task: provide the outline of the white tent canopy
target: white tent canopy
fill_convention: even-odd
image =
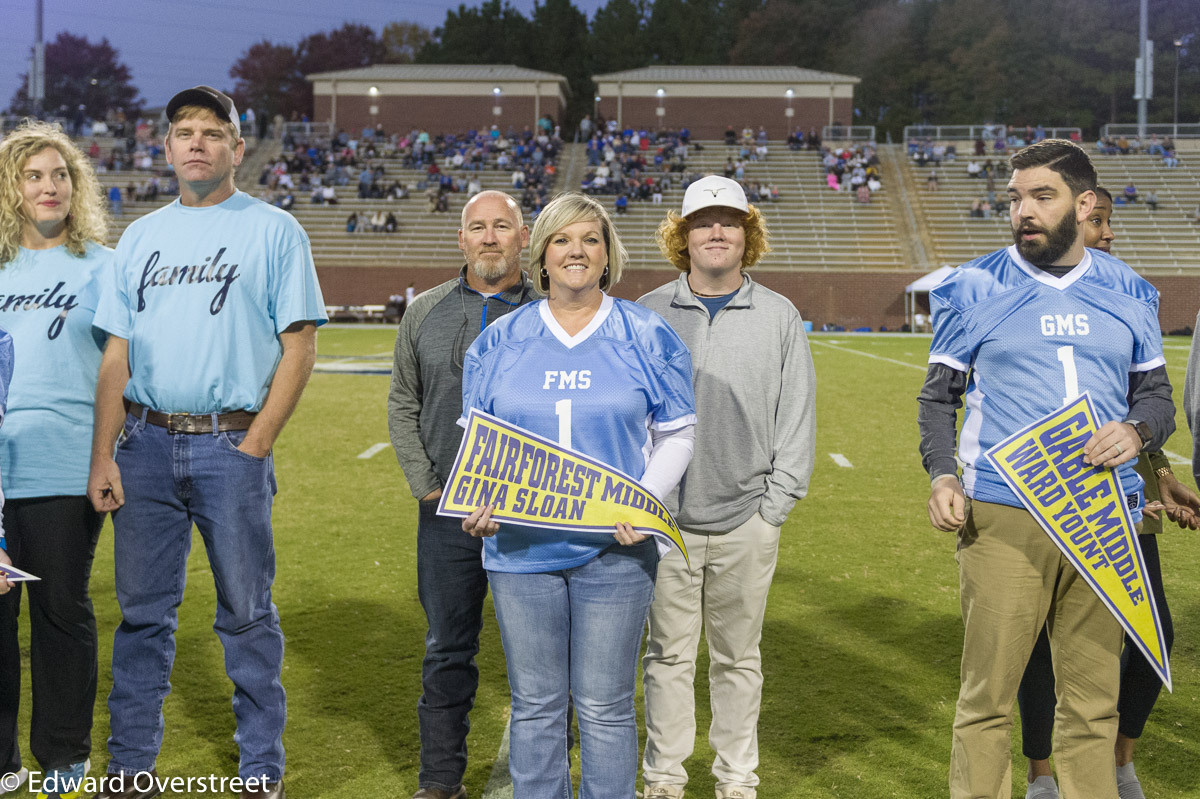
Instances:
[[[917,294],[926,294],[942,282],[956,268],[951,266],[943,266],[938,269],[923,276],[905,287],[906,298],[906,320],[912,330],[917,330],[915,308]]]

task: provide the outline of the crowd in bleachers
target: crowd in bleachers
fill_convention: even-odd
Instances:
[[[665,195],[676,189],[684,189],[701,174],[689,170],[689,154],[704,147],[699,143],[692,141],[688,129],[651,131],[640,129],[617,130],[601,121],[594,129],[589,121],[585,143],[587,158],[586,172],[580,183],[581,190],[590,195],[612,195],[616,214],[626,214],[630,202],[661,203]],[[766,130],[761,126],[756,130],[748,126],[739,132],[730,125],[723,142],[727,148],[724,175],[742,184],[751,203],[777,201],[780,195],[777,185],[749,179],[746,172],[751,164],[766,161],[769,156],[769,143]],[[798,127],[788,138],[789,149],[800,150],[819,147],[820,137],[814,128],[807,135]]]
[[[822,139],[820,133],[815,127],[810,129],[807,133],[803,133],[798,126],[793,132],[789,133],[787,140],[788,150],[797,151],[821,150],[822,144]]]
[[[534,128],[527,126],[520,133],[511,128],[503,134],[495,124],[488,129],[433,135],[423,129],[388,134],[381,125],[364,129],[357,138],[342,130],[333,137],[290,133],[285,137],[281,157],[264,168],[259,179],[264,200],[289,208],[288,196],[298,191],[308,194],[311,204],[336,204],[339,200],[337,188],[354,185],[358,199],[395,201],[409,198],[413,186],[427,196],[430,212],[449,212],[451,195],[462,194],[468,197],[483,190],[479,174],[486,170],[512,172],[511,187],[522,192],[522,202],[528,212],[540,208],[552,184],[562,146],[559,130],[546,116]],[[356,220],[353,230],[376,229],[386,232],[387,224],[372,224]]]
[[[980,127],[980,131],[973,142],[973,153],[976,158],[983,158],[988,156],[1003,157],[1016,150],[1046,138],[1047,132],[1043,125],[1021,127],[987,124]],[[930,163],[938,164],[944,161],[955,161],[958,155],[956,145],[934,140],[928,137],[912,137],[906,142],[907,154],[917,166],[923,167]],[[1077,134],[1072,134],[1072,138],[1078,138]]]
[[[399,221],[395,211],[390,209],[385,212],[381,208],[373,211],[360,213],[354,210],[346,220],[345,227],[347,233],[363,233],[367,232],[391,234],[397,231],[399,227]]]
[[[644,129],[627,129],[623,131],[602,128],[594,132],[586,141],[587,168],[580,187],[584,192],[594,195],[614,195],[636,200],[660,202],[663,194],[671,188],[673,181],[671,176],[683,173],[686,169],[689,152],[700,146],[691,142],[689,130],[650,132]]]
[[[957,159],[957,149],[955,145],[942,142],[935,142],[928,138],[921,140],[913,139],[908,144],[908,150],[909,156],[917,166],[923,167],[930,163],[939,164],[945,161],[953,161]]]
[[[1009,174],[1009,165],[1007,159],[1002,158],[994,160],[990,157],[982,160],[978,157],[973,157],[967,161],[965,170],[967,178],[985,181],[984,195],[972,201],[968,214],[969,218],[990,218],[1007,214],[1008,204],[1007,194],[997,192],[998,181],[1005,181]]]
[[[1097,151],[1102,155],[1115,155],[1144,154],[1156,159],[1160,159],[1163,166],[1169,168],[1175,168],[1180,164],[1174,143],[1169,137],[1158,138],[1157,134],[1151,134],[1144,144],[1135,137],[1119,136],[1104,136],[1097,140],[1096,145]]]
[[[864,145],[860,147],[845,147],[831,148],[826,146],[821,148],[821,164],[826,185],[834,191],[845,191],[853,194],[857,202],[866,204],[871,202],[871,193],[882,189],[882,179],[880,169],[880,160],[873,146]]]

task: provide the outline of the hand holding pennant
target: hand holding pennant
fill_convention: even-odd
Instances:
[[[614,535],[616,523],[627,523],[635,532],[655,537],[661,556],[673,545],[688,557],[682,537],[674,518],[650,492],[628,475],[591,457],[575,451],[484,412],[472,409],[467,417],[467,429],[438,506],[439,515],[465,518],[482,506],[491,506],[490,520],[548,529]]]
[[[0,577],[4,577],[8,582],[12,583],[28,581],[39,581],[41,578],[34,575],[10,564],[4,563],[0,563]]]
[[[1168,690],[1172,690],[1169,662],[1158,611],[1148,583],[1144,561],[1117,471],[1084,463],[1084,445],[1100,427],[1090,397],[1086,392],[1059,409],[1018,431],[986,452],[987,457],[1027,509],[1109,609],[1152,666]]]

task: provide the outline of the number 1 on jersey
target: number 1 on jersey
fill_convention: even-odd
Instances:
[[[1066,345],[1058,348],[1057,353],[1058,360],[1063,364],[1066,395],[1063,399],[1065,404],[1080,395],[1077,371],[1073,353],[1073,345]]]
[[[561,446],[568,448],[572,447],[571,426],[571,413],[572,399],[563,399],[555,402],[555,412],[558,418],[559,425],[558,442]],[[1072,365],[1072,376],[1073,374],[1073,363]]]

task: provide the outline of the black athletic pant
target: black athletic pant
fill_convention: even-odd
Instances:
[[[1022,749],[1026,758],[1042,760],[1050,758],[1053,723],[1056,701],[1054,676],[1047,630],[1043,628],[1035,646],[1021,682],[1018,697],[1023,738]],[[1162,682],[1144,656],[1126,634],[1122,658],[1121,681],[1118,705],[1120,734],[1132,739],[1139,739],[1162,687]],[[1167,652],[1171,651],[1173,644],[1173,624],[1163,587],[1160,561],[1156,535],[1139,536],[1147,572],[1147,577],[1159,611]]]
[[[16,771],[21,767],[17,726],[21,680],[21,660],[18,641],[18,618],[22,591],[28,591],[31,641],[32,717],[29,747],[43,770],[61,768],[86,759],[91,751],[91,733],[97,681],[97,634],[93,607],[87,591],[92,563],[103,518],[84,496],[8,499],[2,516],[8,553],[15,565],[41,578],[36,582],[21,583],[0,598],[0,774]]]

